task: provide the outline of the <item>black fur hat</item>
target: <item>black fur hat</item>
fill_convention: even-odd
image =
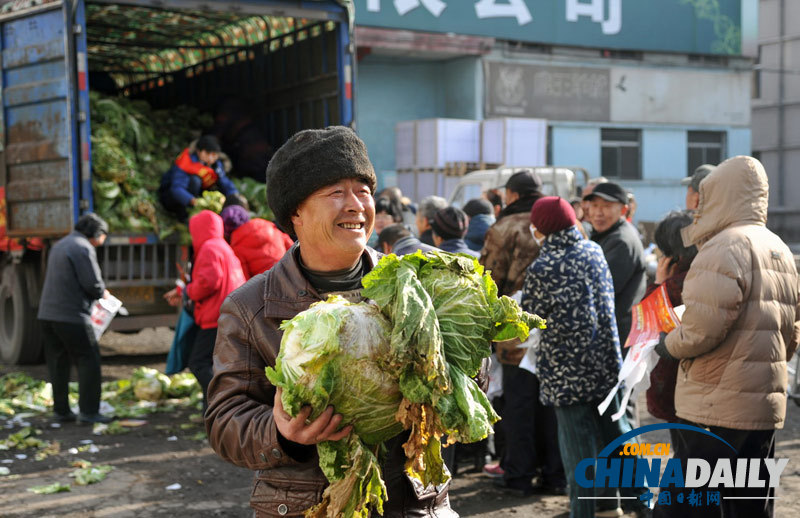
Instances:
[[[296,237],[291,220],[291,215],[302,202],[315,191],[344,179],[355,178],[363,180],[374,193],[377,181],[374,169],[368,157],[365,144],[350,128],[343,126],[332,126],[324,129],[303,130],[291,137],[273,156],[267,168],[266,177],[268,203],[274,214],[277,224],[292,237]]]

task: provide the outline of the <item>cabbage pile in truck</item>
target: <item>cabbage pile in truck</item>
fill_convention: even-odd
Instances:
[[[96,210],[103,216],[103,203],[96,194],[115,195],[110,181],[99,177],[93,163],[91,93],[121,97],[130,102],[144,101],[154,111],[177,110],[180,105],[214,115],[213,129],[245,175],[254,175],[269,150],[264,141],[276,149],[296,131],[335,124],[353,125],[351,12],[345,3],[333,0],[160,1],[152,0],[18,0],[0,5],[0,99],[0,247],[0,362],[16,364],[40,361],[42,352],[35,318],[49,245],[70,231],[82,212]],[[161,239],[152,226],[139,232],[112,232],[97,256],[109,290],[124,302],[131,316],[115,318],[111,328],[123,331],[174,324],[177,314],[162,301],[162,294],[171,289],[188,254],[176,235]],[[173,160],[173,156],[156,156],[155,160]],[[198,133],[210,128],[190,128]]]

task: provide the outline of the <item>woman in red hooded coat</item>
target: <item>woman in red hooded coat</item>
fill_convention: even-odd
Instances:
[[[250,219],[247,210],[240,206],[232,205],[223,210],[221,214],[223,220],[225,235],[236,255],[240,260],[245,277],[248,279],[269,269],[281,259],[285,253],[293,244],[292,239],[286,234],[279,230],[275,224],[267,220],[259,218]]]
[[[194,261],[191,281],[186,287],[186,294],[194,303],[194,321],[200,329],[197,334],[188,361],[189,370],[195,375],[202,388],[205,409],[207,389],[213,375],[213,353],[217,330],[217,323],[220,313],[220,308],[227,295],[245,283],[245,277],[239,260],[223,237],[223,221],[219,215],[209,210],[204,210],[189,219],[189,226],[194,252]]]

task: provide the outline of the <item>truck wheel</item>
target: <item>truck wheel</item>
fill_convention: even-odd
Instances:
[[[2,267],[2,279],[0,283],[0,336],[0,360],[5,363],[12,364],[20,364],[39,363],[42,358],[42,347],[36,314],[29,300],[25,279],[25,270],[32,265],[20,264],[7,264]]]

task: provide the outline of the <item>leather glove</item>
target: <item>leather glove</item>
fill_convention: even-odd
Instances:
[[[676,360],[669,352],[666,345],[665,340],[668,334],[668,333],[661,331],[659,337],[659,341],[655,348],[656,353],[662,358],[672,360]]]

